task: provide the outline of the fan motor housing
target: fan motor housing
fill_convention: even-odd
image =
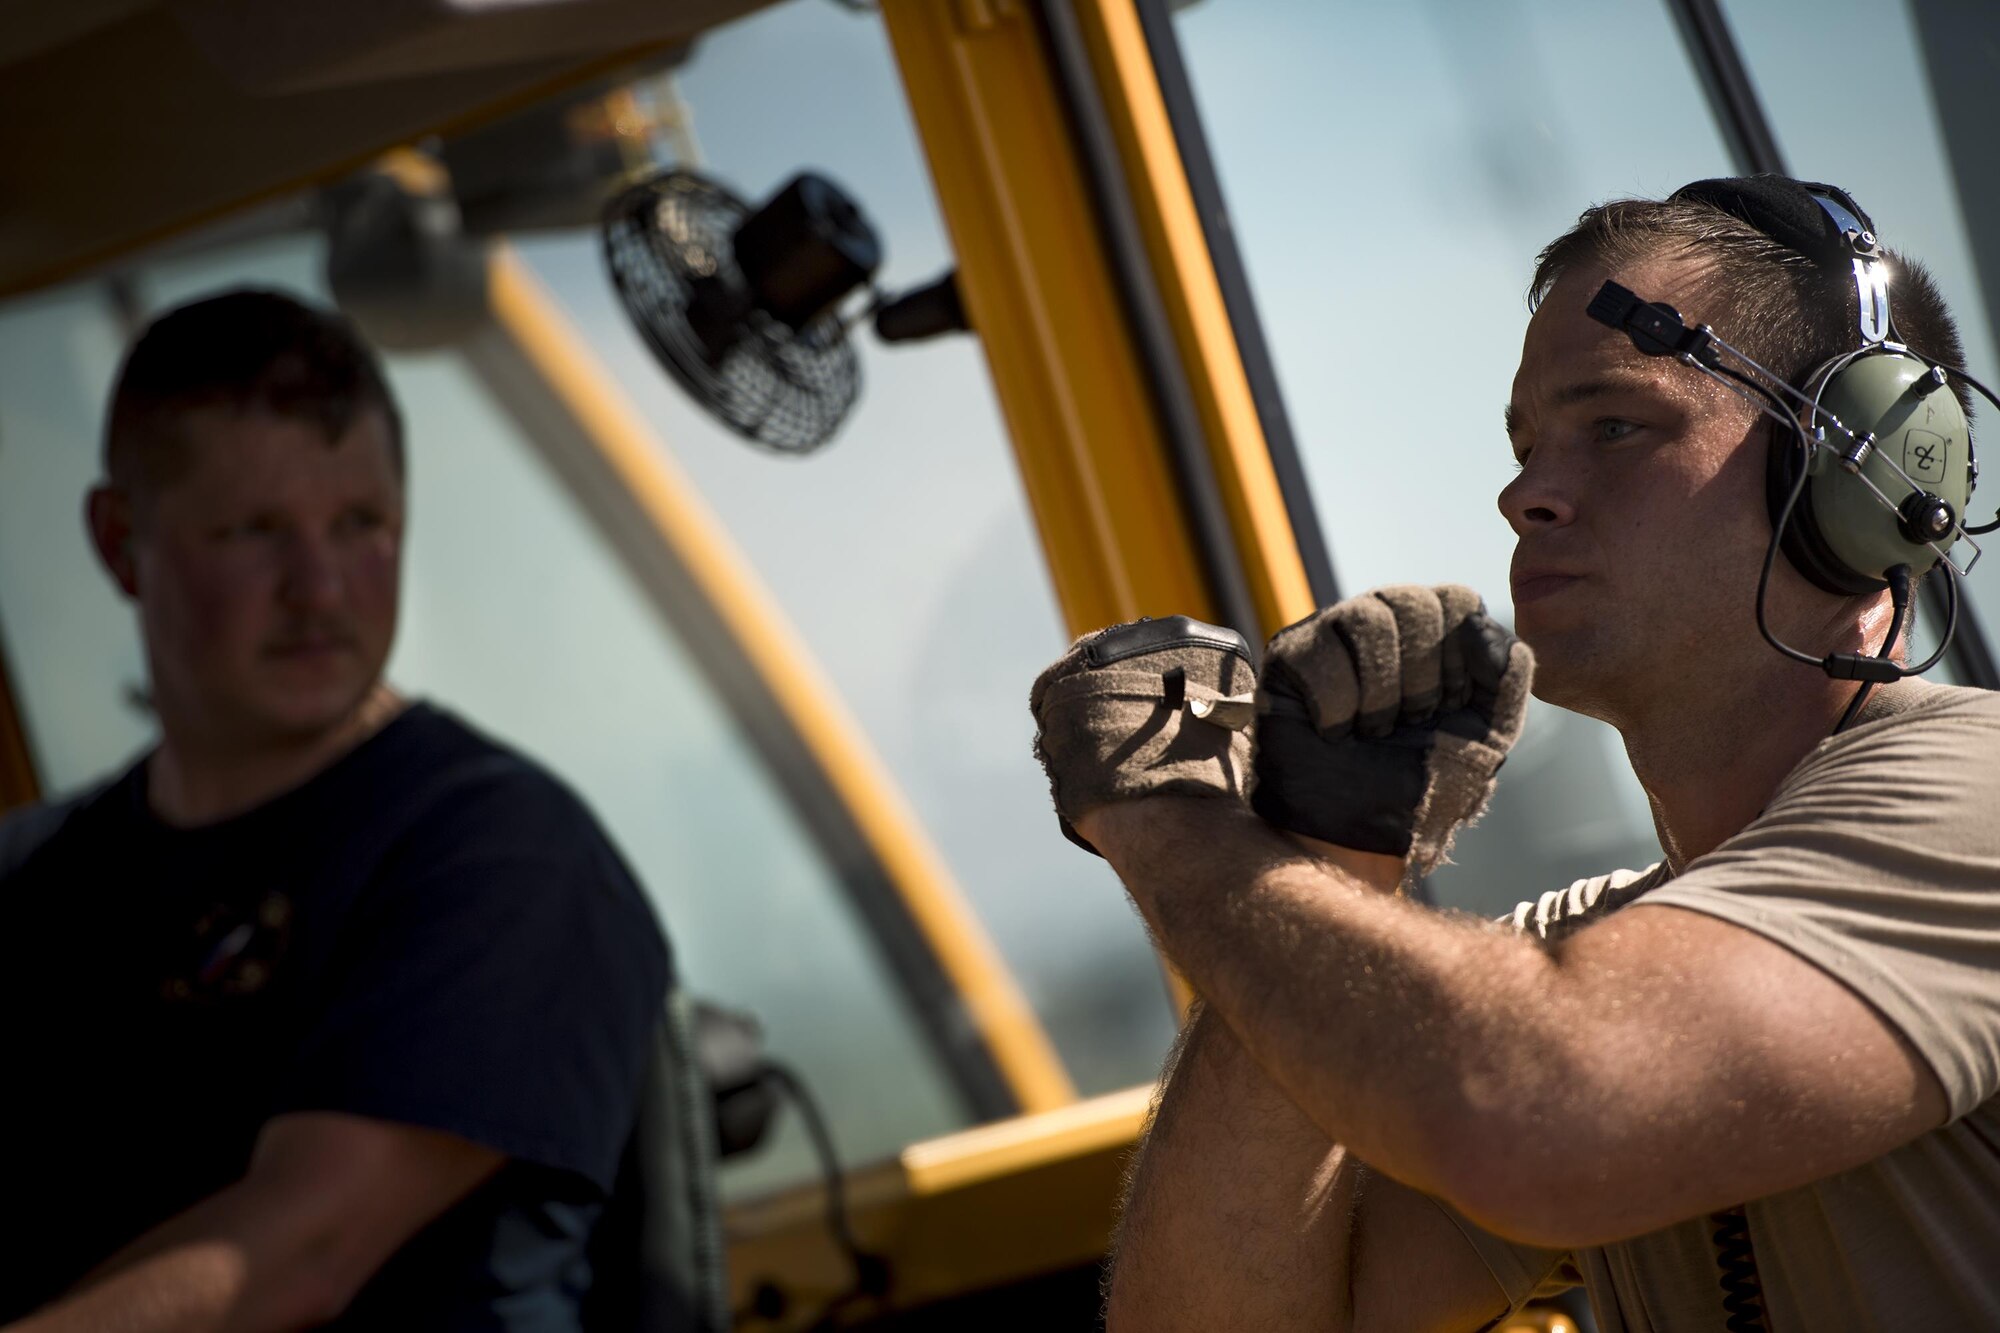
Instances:
[[[735,229],[732,239],[733,254],[758,307],[791,329],[801,329],[846,295],[869,282],[882,261],[882,247],[878,236],[854,201],[832,181],[816,173],[801,173]]]
[[[683,168],[636,181],[606,206],[603,236],[606,263],[623,305],[665,369],[722,424],[760,446],[782,454],[806,453],[830,440],[858,396],[861,370],[844,321],[834,315],[832,304],[866,278],[879,248],[865,223],[842,225],[841,212],[807,187],[755,210],[715,180]],[[763,288],[777,296],[780,311],[801,322],[794,327],[768,309],[738,256],[738,238],[746,231]],[[771,246],[784,238],[818,255],[802,261]],[[834,201],[853,207],[835,190]]]

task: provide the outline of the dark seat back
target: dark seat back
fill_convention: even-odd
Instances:
[[[669,997],[646,1074],[637,1121],[622,1160],[618,1184],[592,1238],[593,1286],[585,1308],[586,1326],[594,1333],[728,1333],[727,1255],[721,1228],[714,1099],[695,1052],[693,1002],[676,988]]]

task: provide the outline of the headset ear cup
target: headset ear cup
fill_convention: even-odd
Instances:
[[[1814,504],[1814,481],[1807,480],[1781,539],[1781,550],[1796,570],[1814,585],[1830,593],[1846,596],[1876,593],[1888,588],[1886,582],[1853,569],[1830,548],[1819,524]],[[1767,505],[1772,525],[1778,524],[1786,500],[1802,469],[1808,467],[1809,447],[1794,433],[1773,426],[1767,465]]]

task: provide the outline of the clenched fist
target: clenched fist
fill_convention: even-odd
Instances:
[[[1241,799],[1246,787],[1250,746],[1246,733],[1253,714],[1254,669],[1247,642],[1236,631],[1177,616],[1118,625],[1081,638],[1034,682],[1029,703],[1037,723],[1035,750],[1046,771],[1063,833],[1086,850],[1097,850],[1075,832],[1074,821],[1099,805],[1151,795],[1212,796]]]
[[[1279,632],[1268,647],[1258,689],[1252,806],[1268,823],[1351,849],[1403,857],[1414,875],[1427,874],[1446,858],[1455,830],[1485,810],[1498,768],[1520,732],[1532,678],[1531,651],[1487,615],[1478,595],[1464,587],[1397,585],[1343,601]]]

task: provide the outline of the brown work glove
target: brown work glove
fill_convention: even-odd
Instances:
[[[1268,823],[1351,849],[1403,857],[1416,877],[1427,874],[1446,859],[1455,831],[1484,812],[1496,773],[1521,729],[1534,669],[1530,649],[1488,616],[1477,594],[1459,585],[1396,585],[1342,601],[1278,633],[1268,646],[1260,680],[1252,806]]]
[[[1073,820],[1102,804],[1154,795],[1242,798],[1248,769],[1255,674],[1247,641],[1235,631],[1178,616],[1118,625],[1081,638],[1034,682],[1029,702],[1038,726],[1034,749],[1047,774],[1063,834],[1087,850],[1096,850],[1076,833]]]

